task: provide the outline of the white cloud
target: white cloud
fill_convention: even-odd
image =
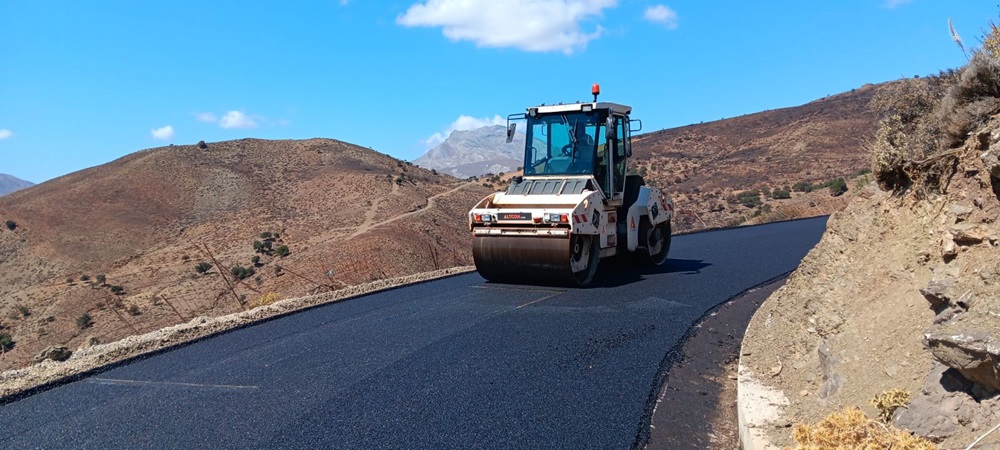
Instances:
[[[203,113],[196,113],[194,114],[197,119],[202,122],[212,123],[217,122],[218,118],[214,113],[208,112]]]
[[[885,5],[885,7],[892,9],[902,5],[904,5],[912,2],[914,0],[886,0]]]
[[[0,140],[3,140],[11,137],[14,135],[13,132],[8,129],[0,129]]]
[[[238,128],[239,129],[255,128],[259,125],[252,118],[241,111],[235,110],[231,110],[219,119],[219,123],[220,127],[228,129]]]
[[[659,4],[657,5],[651,6],[646,9],[644,15],[645,20],[654,23],[662,25],[668,29],[676,29],[678,26],[678,17],[677,12],[665,5]]]
[[[567,54],[584,49],[588,42],[601,36],[603,29],[597,24],[590,32],[582,30],[582,22],[603,17],[603,10],[617,6],[618,0],[426,0],[412,5],[396,19],[397,24],[409,27],[442,27],[444,36],[453,42],[470,41],[481,47],[503,48],[510,47],[533,52],[561,51]]]
[[[151,134],[154,139],[163,140],[167,140],[171,138],[176,134],[172,126],[168,125],[163,127],[155,129],[150,130]]]
[[[441,143],[454,131],[460,131],[471,130],[494,125],[503,125],[507,122],[497,114],[492,118],[477,118],[464,115],[460,115],[448,128],[441,132],[434,133],[426,139],[421,141],[426,147],[431,148]]]

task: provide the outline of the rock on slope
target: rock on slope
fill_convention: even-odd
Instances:
[[[765,302],[752,320],[744,344],[740,375],[781,391],[787,403],[777,426],[766,429],[776,444],[791,444],[790,429],[780,428],[792,422],[813,423],[830,412],[851,405],[861,407],[872,418],[878,413],[868,400],[889,389],[903,389],[912,395],[912,404],[896,412],[894,424],[935,441],[945,448],[963,447],[1000,421],[1000,401],[997,397],[1000,324],[1000,224],[996,223],[1000,208],[1000,118],[994,117],[963,144],[938,155],[950,175],[942,179],[942,194],[917,183],[903,191],[883,192],[872,184],[843,211],[832,216],[822,241],[805,259],[786,285]]]
[[[413,162],[419,166],[449,174],[459,178],[465,178],[487,174],[513,171],[522,165],[525,137],[523,133],[517,133],[513,142],[506,144],[506,129],[502,124],[465,131],[455,131],[443,142]]]
[[[33,186],[35,184],[28,181],[20,179],[11,175],[5,174],[0,174],[0,195],[3,195],[14,192],[18,190]]]

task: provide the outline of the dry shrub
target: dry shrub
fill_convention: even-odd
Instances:
[[[280,294],[273,292],[268,292],[267,294],[263,295],[252,302],[251,302],[249,306],[251,309],[263,306],[272,304],[280,300],[282,300],[282,296]]]
[[[984,47],[975,51],[968,64],[959,71],[942,72],[939,76],[902,80],[883,88],[873,99],[869,107],[881,118],[872,147],[873,159],[872,169],[881,189],[899,191],[915,185],[934,191],[942,191],[954,173],[954,157],[947,151],[960,147],[966,140],[970,132],[983,125],[990,116],[1000,111],[1000,27],[991,23],[982,41]]]
[[[880,416],[879,418],[882,422],[887,424],[891,422],[894,412],[899,408],[904,408],[909,404],[910,398],[909,394],[905,391],[898,389],[893,389],[874,396],[870,403],[880,411]]]
[[[884,450],[888,448],[895,450],[934,450],[934,445],[928,440],[912,436],[904,430],[900,430],[868,418],[862,411],[852,406],[841,412],[834,412],[813,426],[796,424],[793,430],[793,436],[797,445],[792,449],[799,450]]]

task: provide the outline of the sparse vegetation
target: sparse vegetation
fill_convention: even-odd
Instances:
[[[31,311],[30,310],[27,306],[23,305],[16,305],[15,307],[17,311],[22,317],[26,318],[30,316],[31,315]]]
[[[102,286],[106,284],[106,275],[102,274],[97,274],[99,275],[96,275],[95,279],[98,284]]]
[[[90,280],[90,276],[85,274],[84,274],[80,276],[79,280],[82,282],[86,282]]]
[[[260,266],[260,262],[261,260],[260,256],[256,255],[255,255],[251,257],[251,261],[254,266]]]
[[[111,285],[110,290],[113,294],[118,295],[124,295],[125,293],[125,289],[123,286],[119,285]]]
[[[135,316],[140,315],[141,311],[137,304],[130,304],[126,309],[126,310],[130,315]]]
[[[992,23],[982,39],[983,49],[973,50],[969,63],[959,71],[942,72],[939,76],[897,82],[874,98],[869,108],[881,117],[872,148],[872,168],[875,179],[882,189],[897,191],[906,189],[915,184],[932,191],[942,191],[954,173],[957,156],[949,150],[958,148],[965,140],[970,131],[983,124],[991,116],[1000,110],[1000,56],[995,52],[994,43],[1000,42],[1000,28]],[[966,51],[960,40],[955,41]]]
[[[81,329],[85,329],[91,327],[93,324],[93,320],[90,315],[85,313],[78,317],[76,321],[77,326]]]

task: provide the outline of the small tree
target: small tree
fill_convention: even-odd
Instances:
[[[125,292],[125,288],[122,286],[118,285],[114,285],[110,287],[110,290],[113,294],[118,295],[123,295]]]
[[[25,318],[31,315],[30,309],[26,306],[22,305],[17,305],[16,308],[19,314],[20,313]]]
[[[103,285],[102,286],[106,284],[106,275],[102,274],[98,274],[97,276],[96,274],[96,281],[99,285]]]
[[[197,147],[200,149],[204,150],[208,148],[207,144],[202,140],[197,143]]]
[[[16,229],[17,225],[15,221],[11,220],[7,220],[5,223],[6,227],[11,231],[13,231]]]
[[[204,262],[199,262],[196,266],[195,264],[195,269],[198,274],[204,274],[208,272],[211,268],[212,267],[210,263],[206,262],[202,261]]]
[[[265,231],[260,234],[260,238],[265,240],[270,239],[272,239],[273,235],[273,233],[269,231]]]
[[[255,256],[252,256],[251,261],[255,267],[260,265],[260,256],[256,255],[254,255]]]
[[[287,256],[290,252],[289,247],[286,245],[281,245],[275,248],[276,256],[283,257]]]
[[[90,315],[85,313],[77,318],[76,321],[77,326],[81,329],[86,329],[93,325],[93,321]]]
[[[90,280],[90,276],[85,274],[80,276],[80,281],[82,282],[86,282]]]

